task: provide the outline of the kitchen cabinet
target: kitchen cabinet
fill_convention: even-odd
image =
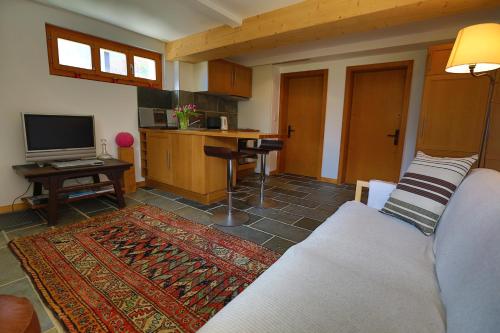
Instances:
[[[205,156],[204,149],[205,145],[231,148],[233,150],[237,150],[238,139],[243,138],[253,139],[272,138],[278,138],[278,134],[265,134],[257,132],[200,130],[176,130],[140,129],[141,157],[141,171],[146,180],[146,185],[169,191],[204,204],[220,201],[226,197],[226,176],[227,164],[224,159]]]
[[[147,177],[153,180],[164,183],[171,183],[173,178],[172,167],[172,151],[171,136],[163,134],[161,135],[153,133],[147,133],[146,143],[147,141]]]
[[[252,69],[244,66],[221,59],[208,61],[207,69],[208,73],[206,77],[208,81],[208,92],[241,97],[250,98],[252,94]]]
[[[453,74],[445,72],[445,67],[452,48],[453,44],[431,46],[428,50],[428,55],[418,134],[416,149],[435,156],[464,156],[471,155],[479,151],[481,136],[483,130],[485,113],[487,104],[488,84],[488,78],[475,78],[467,74]]]

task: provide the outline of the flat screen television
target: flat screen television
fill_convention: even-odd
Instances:
[[[22,113],[22,119],[24,131],[26,158],[27,162],[39,162],[65,160],[73,160],[85,158],[96,158],[96,151],[94,125],[94,117],[90,115],[62,115],[40,114]]]

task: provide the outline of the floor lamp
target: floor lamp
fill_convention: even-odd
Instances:
[[[446,72],[453,73],[469,73],[475,77],[481,77],[485,76],[489,78],[489,88],[488,101],[483,131],[482,136],[478,163],[479,167],[484,167],[486,160],[486,152],[492,109],[492,101],[495,87],[496,71],[500,66],[500,24],[494,23],[486,23],[469,26],[459,31],[446,67]]]

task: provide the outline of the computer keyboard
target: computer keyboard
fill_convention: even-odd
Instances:
[[[54,162],[50,165],[57,169],[76,168],[80,167],[93,166],[99,166],[104,164],[104,161],[96,159],[91,159],[87,160],[76,160],[68,161]]]

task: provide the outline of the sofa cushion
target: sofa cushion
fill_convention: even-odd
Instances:
[[[463,332],[499,332],[500,328],[500,172],[484,169],[475,169],[463,182],[450,202],[437,229],[435,237],[436,270],[447,315],[448,332],[452,333]]]
[[[436,333],[445,331],[444,317],[433,266],[432,240],[411,226],[357,202],[350,202],[345,204],[331,217],[319,227],[304,241],[292,247],[273,265],[246,289],[211,319],[199,332],[246,332],[339,332],[429,332]]]
[[[395,216],[415,226],[427,235],[432,234],[449,200],[477,158],[477,155],[466,158],[451,158],[431,157],[419,151],[415,158],[391,195],[381,212]]]

